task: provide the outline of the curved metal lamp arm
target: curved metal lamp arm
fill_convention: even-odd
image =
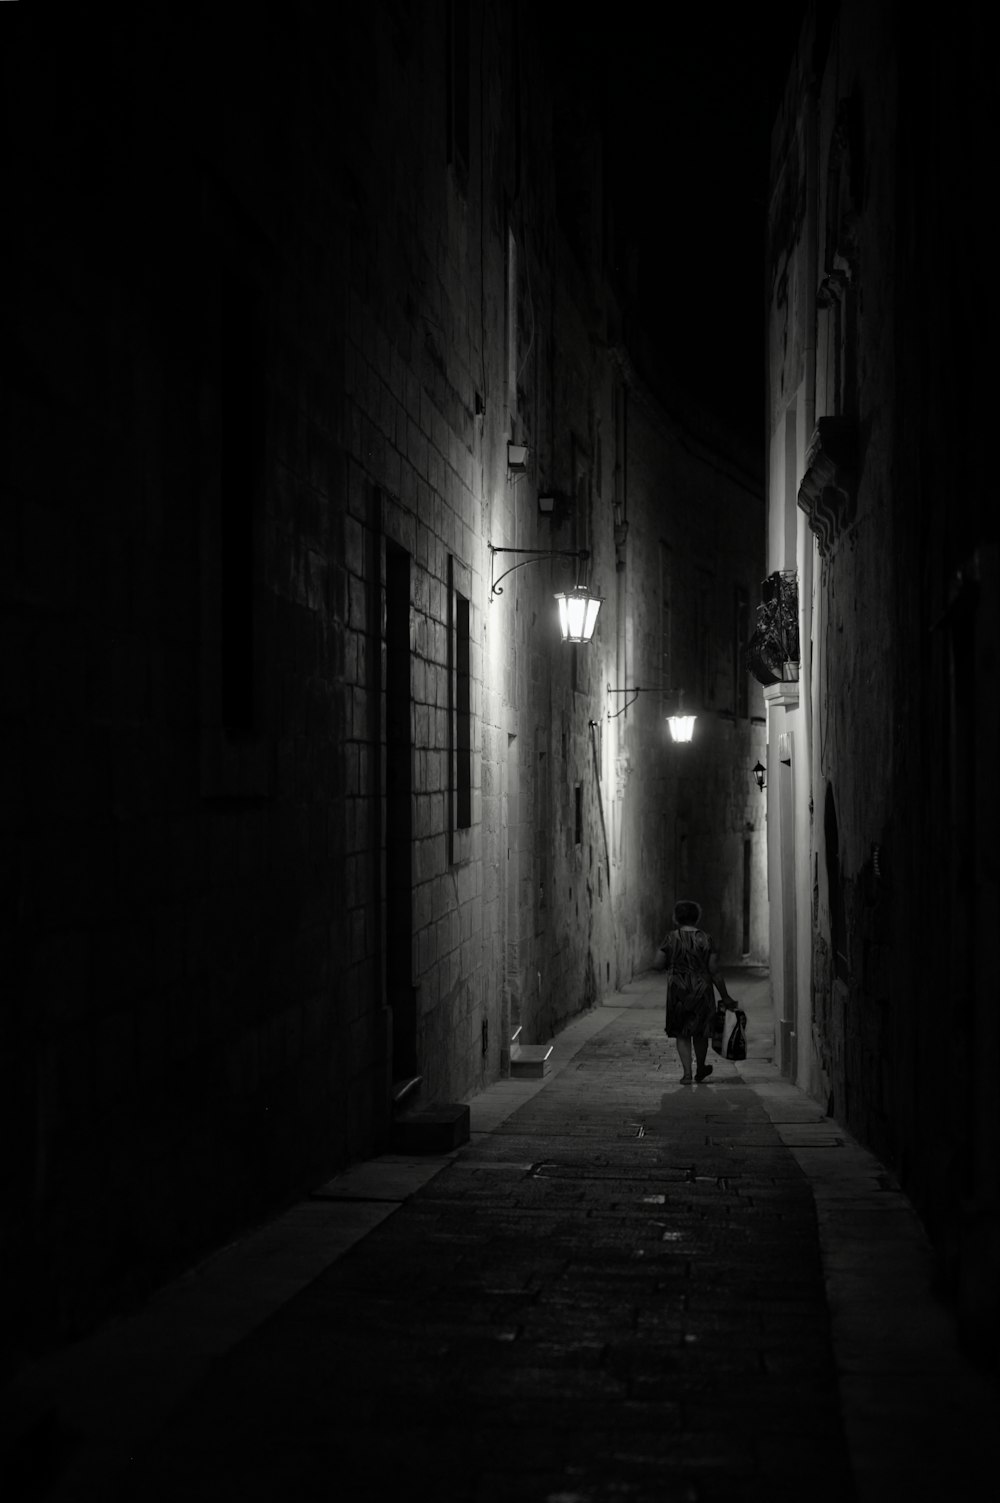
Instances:
[[[491,596],[503,594],[501,581],[514,571],[536,561],[555,557],[576,559],[581,563],[590,559],[589,550],[518,549],[520,548],[495,547],[489,544],[491,559]],[[493,574],[495,555],[499,553],[506,553],[528,555],[504,571],[498,578],[494,579]]]
[[[606,715],[609,721],[624,713],[627,709],[638,697],[640,693],[646,692],[642,686],[633,686],[615,690],[608,682],[606,691],[610,694],[631,694],[632,698],[627,700],[620,710],[613,713],[609,710]]]

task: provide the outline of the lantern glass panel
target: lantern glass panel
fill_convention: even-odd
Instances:
[[[696,715],[676,715],[667,718],[674,742],[690,742],[692,738]]]
[[[601,603],[599,598],[592,597],[582,590],[567,594],[557,594],[560,622],[560,628],[563,640],[578,643],[585,643],[590,641],[593,635]]]

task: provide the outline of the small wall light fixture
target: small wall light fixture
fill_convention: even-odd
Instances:
[[[675,742],[689,743],[692,739],[696,715],[685,712],[683,704],[684,688],[679,688],[669,692],[675,692],[678,697],[678,703],[676,711],[666,718],[670,730],[672,738]]]
[[[765,780],[766,774],[766,770],[759,759],[752,770],[754,778],[760,791],[763,792],[767,786]]]
[[[621,715],[635,700],[643,690],[641,686],[628,687],[619,689],[613,688],[609,682],[607,686],[607,694],[620,694],[631,695],[632,699],[627,699],[620,709],[614,712],[609,709],[606,715],[609,721]]]
[[[558,603],[560,626],[563,640],[579,644],[588,643],[592,639],[603,598],[594,594],[580,578],[581,568],[590,558],[588,550],[571,550],[498,548],[489,543],[491,562],[491,577],[490,598],[503,593],[501,581],[515,570],[549,558],[577,559],[577,582],[572,591],[556,593],[555,598]],[[498,553],[510,553],[524,556],[498,576],[495,575],[495,558]]]
[[[527,472],[529,455],[529,450],[527,446],[508,442],[507,447],[507,461],[508,477],[519,477]]]

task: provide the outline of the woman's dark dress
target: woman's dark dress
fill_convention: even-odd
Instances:
[[[713,948],[711,937],[703,931],[692,926],[685,926],[671,931],[659,947],[667,957],[667,986],[665,1032],[671,1038],[697,1038],[708,1035],[710,1024],[716,1010],[715,991],[709,966]]]

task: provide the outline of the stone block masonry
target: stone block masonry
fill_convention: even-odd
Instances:
[[[8,860],[2,938],[14,1000],[0,1042],[19,1155],[0,1266],[0,1316],[29,1340],[72,1335],[343,1165],[389,1143],[395,1077],[420,1077],[418,1105],[455,1100],[502,1075],[513,1023],[538,1044],[643,960],[663,921],[643,894],[641,829],[673,816],[654,755],[604,736],[604,685],[652,668],[625,643],[655,641],[658,537],[685,535],[682,515],[655,516],[675,454],[669,445],[615,448],[621,290],[604,281],[605,247],[583,275],[556,211],[594,180],[563,120],[534,11],[471,5],[468,50],[447,46],[450,6],[373,4],[337,14],[292,2],[243,19],[239,70],[222,11],[204,10],[197,43],[152,10],[104,48],[73,19],[55,35],[26,14],[5,59],[15,169],[7,211],[18,228],[15,275],[2,288],[13,389],[4,584],[18,671],[2,709],[11,770],[0,815]],[[589,554],[607,603],[595,644],[577,650],[558,642],[552,594],[572,581],[572,564],[545,559],[490,596],[490,545]],[[629,469],[643,480],[634,497],[637,545],[616,571],[615,481]],[[625,817],[613,826],[617,753],[636,757]],[[714,873],[720,850],[694,813],[688,835]],[[674,887],[673,841],[659,849],[657,886]],[[526,474],[508,474],[507,443],[529,448]],[[719,533],[735,502],[723,486],[712,492]],[[458,85],[471,92],[468,122],[447,115]],[[538,510],[540,492],[560,498],[550,517]]]

